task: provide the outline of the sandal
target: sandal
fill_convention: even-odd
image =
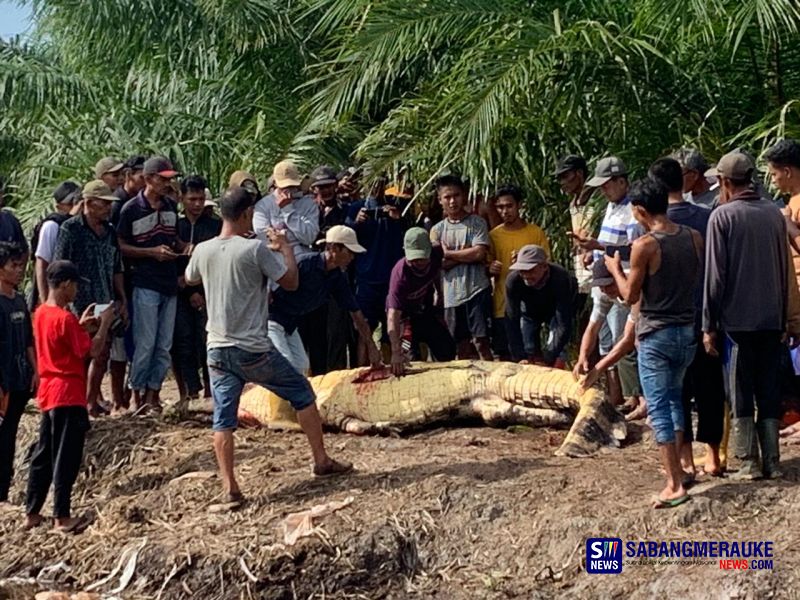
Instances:
[[[678,498],[666,500],[659,497],[655,497],[654,502],[653,509],[660,509],[673,508],[690,500],[691,496],[687,494]]]

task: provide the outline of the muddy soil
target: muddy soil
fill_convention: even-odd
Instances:
[[[23,454],[34,437],[38,417],[32,410],[22,421],[12,505],[0,508],[0,597],[31,597],[34,589],[82,590],[118,571],[95,591],[126,598],[377,598],[787,598],[798,597],[800,565],[796,519],[800,511],[800,452],[797,447],[784,447],[784,479],[743,484],[727,479],[702,479],[692,490],[693,499],[678,509],[654,511],[648,501],[661,486],[655,448],[645,427],[633,426],[627,446],[585,460],[553,457],[564,436],[564,431],[495,429],[473,426],[431,429],[402,437],[357,437],[333,433],[325,437],[332,454],[353,461],[359,472],[339,480],[314,480],[310,475],[308,447],[302,434],[250,429],[237,432],[237,472],[249,503],[239,512],[210,512],[208,507],[220,501],[207,415],[199,411],[180,423],[145,416],[95,419],[86,452],[86,465],[74,493],[74,511],[92,519],[85,533],[66,536],[52,533],[45,527],[27,533],[20,529],[26,474]],[[589,575],[584,570],[586,537],[618,537],[624,540],[773,540],[774,570],[722,571],[718,563],[625,565],[620,575]],[[313,536],[285,547],[281,523],[286,514],[352,496],[353,504],[320,520]],[[126,578],[125,565],[131,572],[122,591],[110,594]]]

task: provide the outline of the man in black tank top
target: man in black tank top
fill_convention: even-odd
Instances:
[[[679,452],[683,442],[684,420],[682,393],[685,372],[694,357],[696,346],[694,327],[695,317],[695,287],[701,272],[702,238],[697,231],[675,224],[667,218],[668,196],[666,188],[656,181],[647,179],[634,183],[629,193],[634,217],[649,233],[633,242],[630,273],[626,275],[623,271],[619,254],[607,260],[622,297],[630,304],[641,302],[636,332],[639,342],[639,373],[652,425],[667,479],[666,485],[654,500],[654,508],[674,507],[689,499],[683,484],[685,475],[679,460]]]

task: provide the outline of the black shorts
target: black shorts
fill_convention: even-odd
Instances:
[[[469,339],[488,338],[492,313],[492,300],[491,287],[483,290],[464,303],[458,306],[444,309],[444,314],[448,329],[456,343]]]

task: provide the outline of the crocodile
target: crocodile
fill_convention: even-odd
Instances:
[[[625,420],[600,389],[590,388],[584,391],[567,371],[532,365],[471,360],[440,363],[411,363],[404,376],[395,378],[387,368],[377,371],[366,368],[337,371],[309,379],[317,397],[317,405],[323,422],[327,427],[354,434],[384,433],[402,431],[455,418],[477,418],[492,426],[519,424],[536,427],[570,428],[556,455],[573,457],[590,456],[603,447],[618,447],[627,435]],[[241,396],[240,417],[244,420],[275,428],[292,427],[296,422],[288,403],[260,386],[249,386]]]

